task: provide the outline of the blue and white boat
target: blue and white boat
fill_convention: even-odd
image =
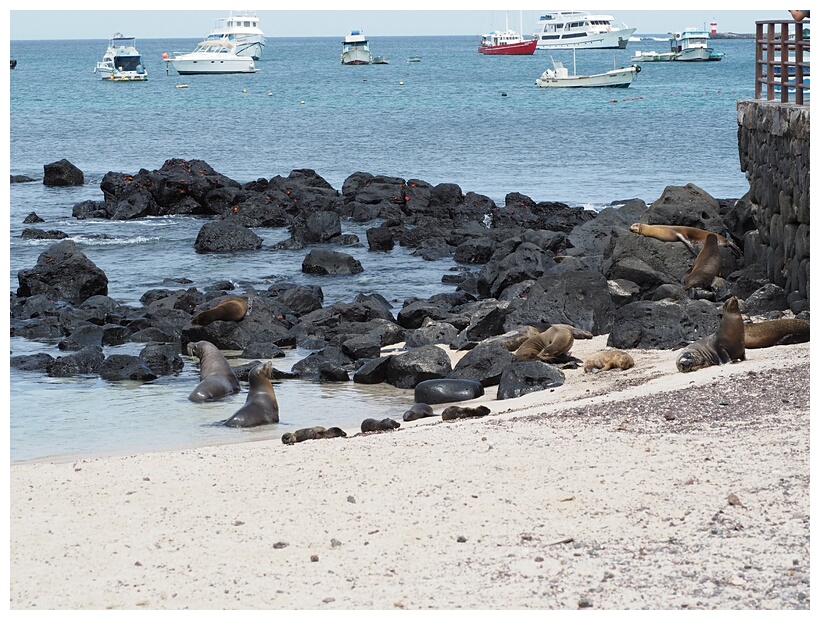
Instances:
[[[127,37],[120,33],[116,33],[109,41],[109,45],[102,60],[95,65],[94,73],[99,73],[102,80],[121,81],[147,81],[148,75],[140,55],[134,46],[135,37]]]

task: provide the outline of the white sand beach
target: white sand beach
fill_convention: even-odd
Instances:
[[[498,402],[493,387],[478,401],[492,409],[488,417],[448,422],[435,418],[403,423],[399,430],[340,438],[307,441],[290,446],[274,441],[53,463],[15,464],[10,471],[10,609],[659,609],[808,609],[810,605],[809,343],[747,351],[747,361],[681,374],[675,368],[676,351],[632,351],[635,368],[594,374],[568,369],[563,387]],[[572,354],[582,359],[605,348],[606,336],[576,341]]]

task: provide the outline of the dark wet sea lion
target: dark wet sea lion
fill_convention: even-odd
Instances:
[[[442,420],[452,420],[466,418],[482,417],[487,415],[491,412],[488,407],[482,405],[474,408],[467,407],[451,406],[446,408],[442,413]]]
[[[220,350],[210,342],[204,341],[189,343],[187,349],[189,355],[198,357],[200,361],[200,382],[187,398],[194,402],[203,402],[220,398],[240,391],[239,382],[233,370]]]
[[[689,372],[714,365],[719,365],[738,360],[745,360],[745,334],[743,320],[739,308],[737,297],[733,296],[724,303],[721,313],[719,326],[716,332],[691,344],[681,351],[676,360],[676,366],[680,372]]]
[[[810,322],[800,319],[775,319],[753,323],[744,323],[746,348],[763,348],[777,345],[794,344],[808,341],[810,334]]]
[[[717,235],[711,233],[707,235],[702,247],[689,271],[684,278],[684,287],[687,291],[692,288],[698,288],[707,289],[711,287],[714,280],[720,274],[722,266],[722,259],[718,248]]]
[[[363,433],[367,432],[393,430],[400,427],[400,423],[390,418],[385,418],[381,420],[377,420],[372,418],[367,418],[361,424],[361,430]]]
[[[248,309],[248,301],[241,297],[230,297],[222,301],[212,308],[198,313],[191,319],[191,323],[195,325],[205,326],[217,320],[230,321],[239,321],[243,319]]]
[[[596,354],[586,359],[584,363],[584,372],[594,372],[611,370],[616,369],[625,370],[634,366],[634,360],[630,354],[620,350],[607,350]]]
[[[403,421],[411,421],[428,417],[435,417],[436,415],[428,403],[415,403],[410,409],[403,414]]]
[[[738,255],[742,254],[741,250],[730,240],[716,233],[688,226],[654,225],[635,223],[630,226],[630,231],[644,236],[654,238],[661,241],[670,242],[679,241],[684,243],[694,255],[699,254],[693,245],[700,245],[704,243],[708,234],[716,234],[718,245],[722,247],[729,247]]]
[[[341,437],[347,437],[346,433],[338,427],[332,427],[327,429],[321,426],[312,427],[300,429],[294,432],[289,432],[282,435],[282,442],[286,444],[292,444],[303,441],[313,439],[317,439]]]
[[[229,419],[225,422],[225,426],[238,427],[251,427],[279,422],[279,408],[276,396],[269,379],[273,364],[269,361],[252,368],[249,374],[249,392],[245,404]]]
[[[556,323],[543,332],[527,339],[513,354],[519,359],[526,361],[532,360],[549,361],[558,359],[570,350],[574,342],[574,337],[570,326]]]

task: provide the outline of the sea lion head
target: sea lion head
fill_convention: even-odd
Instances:
[[[199,346],[200,342],[189,342],[186,347],[187,353],[190,356],[195,357],[199,357]]]
[[[345,431],[338,427],[330,427],[323,433],[323,437],[327,438],[338,437],[348,437]]]
[[[694,351],[686,350],[680,354],[676,361],[677,368],[681,372],[690,372],[698,369],[702,367],[702,363],[701,361]]]
[[[738,314],[740,313],[739,306],[739,302],[737,296],[733,296],[725,301],[722,309],[722,313],[733,313]]]
[[[296,443],[296,438],[294,434],[290,432],[283,434],[281,439],[284,444],[292,444]]]
[[[635,223],[631,225],[629,230],[634,233],[636,233],[640,234],[643,225],[639,223]]]

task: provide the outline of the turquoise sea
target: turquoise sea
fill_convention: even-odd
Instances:
[[[325,279],[300,273],[304,252],[266,250],[289,235],[285,229],[257,229],[265,241],[262,251],[242,256],[195,255],[192,245],[203,220],[179,217],[122,222],[72,219],[70,210],[77,201],[103,199],[99,184],[105,172],[160,168],[167,158],[201,159],[238,182],[289,174],[292,169],[312,168],[338,189],[354,171],[459,184],[463,190],[485,194],[501,205],[507,192],[522,192],[537,201],[559,201],[594,209],[623,198],[658,199],[666,186],[694,183],[717,198],[739,198],[749,189],[738,162],[736,100],[754,97],[754,41],[716,40],[713,47],[727,55],[720,63],[647,63],[629,89],[537,89],[535,79],[557,59],[572,68],[573,53],[540,51],[528,57],[488,57],[477,53],[478,37],[370,37],[372,54],[387,56],[390,65],[341,66],[341,35],[337,38],[271,38],[255,75],[181,76],[165,69],[161,53],[192,50],[197,40],[136,40],[150,78],[146,83],[108,83],[92,73],[106,49],[107,40],[10,41],[10,53],[19,62],[10,75],[10,174],[31,176],[36,182],[10,185],[10,292],[17,292],[17,271],[31,267],[50,242],[20,239],[25,216],[34,211],[46,220],[39,228],[64,230],[109,278],[109,296],[135,306],[146,289],[165,287],[164,278],[189,277],[200,290],[223,278],[260,288],[281,280],[321,285],[326,305],[371,292],[382,293],[398,309],[408,296],[424,298],[451,289],[440,280],[455,265],[451,260],[425,261],[399,246],[387,255],[369,256],[364,231],[375,224],[343,223],[343,231],[359,234],[363,246],[345,249],[362,262],[365,272],[351,277]],[[412,403],[412,394],[383,386],[321,385],[293,380],[275,385],[283,416],[281,424],[247,431],[216,426],[244,403],[246,391],[219,403],[193,405],[185,398],[197,381],[196,366],[187,362],[184,372],[143,385],[112,384],[97,377],[53,379],[38,373],[11,370],[10,461],[123,453],[278,437],[285,431],[316,424],[354,428],[366,417],[399,417]],[[593,73],[628,64],[635,50],[665,51],[667,43],[645,37],[624,50],[586,50],[576,53],[577,73]],[[84,187],[51,189],[42,185],[43,165],[65,157],[85,173]],[[59,356],[55,342],[11,338],[11,355],[45,352]],[[308,352],[296,350],[276,364],[285,371]],[[107,348],[106,354],[139,352],[137,344]],[[406,63],[407,56],[421,55],[421,63]]]

